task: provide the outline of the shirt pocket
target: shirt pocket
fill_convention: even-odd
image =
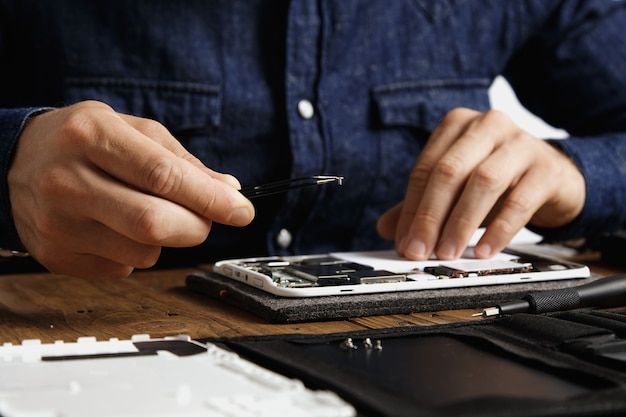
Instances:
[[[112,107],[116,112],[157,120],[172,132],[219,127],[221,112],[220,86],[215,85],[191,82],[133,79],[101,78],[69,78],[65,81],[64,100],[70,104],[86,100],[97,100],[105,103]]]
[[[446,113],[457,107],[464,107],[479,111],[485,111],[490,108],[488,89],[492,81],[484,77],[476,79],[448,79],[408,81],[382,85],[375,87],[372,92],[374,104],[380,123],[384,126],[400,126],[417,128],[430,132],[437,126]]]

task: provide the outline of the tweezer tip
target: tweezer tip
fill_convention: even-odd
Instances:
[[[319,175],[317,175],[319,176],[314,176],[315,179],[317,179],[317,183],[320,184],[333,182],[337,182],[339,186],[340,185],[343,185],[344,176],[340,176]]]

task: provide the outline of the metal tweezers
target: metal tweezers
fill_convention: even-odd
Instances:
[[[249,199],[277,194],[285,192],[289,190],[310,186],[326,184],[336,182],[340,185],[342,185],[344,177],[340,176],[316,175],[318,176],[313,176],[301,177],[278,181],[256,186],[242,188],[240,192]]]

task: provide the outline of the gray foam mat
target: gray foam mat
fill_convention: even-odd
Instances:
[[[299,298],[280,297],[222,276],[210,271],[197,271],[186,276],[186,285],[190,290],[204,294],[255,314],[268,321],[278,323],[293,323],[309,321],[321,321],[347,319],[357,317],[461,309],[478,309],[517,299],[530,292],[578,286],[592,281],[600,277],[594,276],[589,278],[528,283],[441,289],[397,292],[389,293]]]

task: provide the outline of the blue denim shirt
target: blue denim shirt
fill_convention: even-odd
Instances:
[[[489,109],[488,88],[497,75],[504,74],[528,109],[572,135],[560,144],[583,171],[588,185],[586,205],[580,217],[566,227],[543,231],[550,239],[595,236],[604,231],[626,227],[626,2],[606,0],[212,0],[113,0],[108,2],[13,0],[0,0],[0,247],[21,248],[12,220],[6,177],[16,139],[28,114],[43,106],[61,106],[88,99],[102,100],[118,111],[155,119],[164,124],[187,148],[213,169],[234,174],[245,185],[313,174],[344,175],[344,186],[325,186],[257,200],[257,219],[246,228],[215,227],[202,249],[206,256],[317,252],[391,247],[377,236],[374,224],[381,213],[402,199],[410,169],[433,128],[448,110],[461,106],[481,111]],[[313,112],[300,112],[302,99],[311,103]]]

